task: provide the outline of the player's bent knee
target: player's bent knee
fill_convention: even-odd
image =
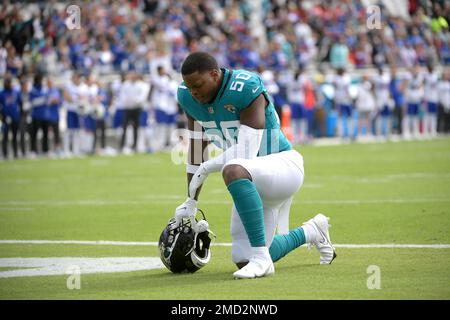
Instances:
[[[222,174],[225,184],[228,185],[232,182],[239,179],[247,179],[251,180],[251,176],[247,170],[242,166],[238,164],[229,164],[231,165],[226,165],[222,171]]]

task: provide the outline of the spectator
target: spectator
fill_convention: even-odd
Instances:
[[[22,61],[20,57],[17,53],[15,47],[11,45],[11,46],[7,47],[6,69],[8,72],[15,76],[19,74],[22,67]]]
[[[356,67],[359,68],[366,67],[372,65],[372,48],[371,44],[367,41],[367,36],[363,34],[361,34],[359,40],[356,45],[353,55],[354,55],[354,62]]]
[[[55,88],[53,85],[53,81],[49,78],[47,78],[47,89],[48,91],[47,95],[48,115],[49,127],[53,133],[54,143],[54,149],[57,153],[57,155],[61,155],[62,150],[61,149],[61,144],[59,124],[59,114],[62,103],[62,96],[59,89]]]
[[[139,121],[141,113],[148,95],[148,90],[144,87],[143,82],[139,79],[139,75],[135,70],[129,74],[129,80],[125,81],[121,88],[120,95],[122,98],[119,100],[123,101],[125,111],[122,129],[122,135],[120,147],[122,152],[128,154],[130,153],[129,148],[125,149],[125,143],[127,128],[131,122],[133,129],[133,140],[132,149],[135,153],[137,149]]]
[[[110,101],[108,92],[103,88],[99,87],[99,91],[94,104],[94,108],[93,117],[95,121],[94,137],[92,151],[93,154],[96,154],[98,149],[96,144],[100,141],[100,154],[104,154],[106,151],[106,122],[108,118],[109,114],[109,109]]]
[[[157,74],[152,77],[151,82],[153,87],[151,99],[151,104],[155,111],[156,128],[157,132],[154,137],[153,150],[156,151],[160,151],[171,145],[170,144],[171,135],[176,126],[177,104],[175,96],[177,85],[174,86],[174,83],[169,75],[163,66],[158,66],[157,70]]]
[[[337,111],[338,109],[339,117],[338,134],[340,137],[345,139],[349,137],[353,131],[353,123],[352,118],[353,112],[352,99],[350,93],[350,87],[351,81],[350,77],[346,74],[344,68],[339,68],[336,75],[333,80],[333,84],[335,88],[335,93],[334,100]]]
[[[299,68],[296,72],[292,80],[288,82],[287,89],[287,95],[288,103],[291,109],[291,121],[294,143],[301,143],[303,138],[301,134],[301,120],[303,116],[304,108],[304,83],[305,77],[303,74],[303,69]]]
[[[91,154],[95,154],[95,149],[97,129],[97,119],[99,116],[102,117],[104,112],[103,106],[99,102],[99,87],[96,80],[95,76],[92,74],[90,74],[87,79],[86,85],[87,91],[87,109],[84,116],[84,125],[85,133],[87,133],[87,140],[86,153]]]
[[[110,83],[111,97],[111,103],[112,123],[111,125],[113,130],[115,131],[115,135],[120,142],[122,132],[122,128],[124,117],[124,103],[123,99],[127,98],[119,93],[121,93],[121,89],[123,85],[127,78],[125,73],[121,73],[120,79],[115,79]]]
[[[438,91],[439,77],[437,73],[434,70],[432,65],[427,65],[427,73],[425,74],[424,81],[425,110],[424,125],[424,133],[433,137],[437,136],[437,116],[439,95]]]
[[[393,107],[390,96],[389,85],[391,80],[389,74],[385,72],[382,68],[378,68],[378,74],[374,76],[373,80],[374,84],[374,88],[376,104],[376,107],[378,114],[376,121],[376,135],[382,134],[386,139],[390,135],[392,126],[391,121],[391,110]]]
[[[374,87],[367,74],[366,73],[363,77],[361,82],[358,86],[358,91],[356,100],[355,105],[358,112],[358,137],[364,134],[367,136],[371,136],[373,132],[371,122],[372,124],[372,119],[376,113],[376,102],[374,92]]]
[[[405,92],[407,83],[405,79],[401,78],[397,71],[397,67],[392,67],[391,70],[390,82],[389,86],[390,94],[393,100],[394,106],[392,117],[392,125],[393,129],[396,133],[401,135],[402,133],[403,112],[405,103]]]
[[[405,138],[411,138],[411,134],[416,138],[418,138],[420,134],[419,121],[419,111],[423,101],[423,80],[419,72],[418,66],[415,66],[407,75],[407,79],[408,83],[406,91],[406,97],[407,105],[406,116],[404,117],[403,130],[403,134]]]
[[[439,104],[439,109],[443,111],[441,111],[442,116],[440,117],[439,126],[441,128],[441,132],[446,133],[450,133],[450,69],[447,69],[443,75],[443,80],[438,84]]]
[[[3,132],[2,148],[4,159],[8,159],[8,145],[9,133],[12,132],[12,142],[13,152],[14,158],[18,158],[18,152],[17,135],[19,127],[20,117],[20,92],[13,88],[12,82],[13,78],[11,74],[7,73],[4,78],[4,86],[3,91],[0,92],[0,119],[2,123],[2,134]]]
[[[31,147],[32,157],[35,157],[38,153],[37,143],[38,133],[41,129],[43,134],[42,141],[42,147],[41,151],[45,154],[49,152],[48,138],[49,120],[48,122],[47,90],[43,86],[43,81],[44,77],[41,73],[37,73],[34,78],[33,85],[32,89],[29,95],[30,102],[31,106],[31,116],[32,120],[31,125]]]
[[[302,125],[303,129],[303,135],[306,139],[306,142],[310,142],[312,140],[314,133],[314,121],[315,117],[316,99],[314,83],[310,77],[307,77],[304,84],[304,124]]]
[[[81,108],[79,102],[80,102],[78,94],[79,94],[79,89],[81,86],[81,81],[80,77],[76,72],[72,76],[71,81],[67,83],[63,91],[64,103],[64,108],[66,112],[67,129],[64,136],[64,152],[66,156],[75,155],[77,156],[81,154],[80,147],[80,127],[81,129],[80,116]]]
[[[333,68],[338,69],[344,69],[348,67],[349,61],[349,49],[345,43],[345,40],[343,36],[339,36],[337,39],[339,40],[336,43],[332,45],[330,55],[330,62]]]
[[[20,147],[23,157],[27,156],[26,140],[28,135],[30,141],[31,139],[31,117],[30,113],[31,109],[31,105],[29,97],[30,89],[28,80],[23,76],[20,80],[20,121],[19,125],[20,139]]]
[[[257,70],[260,74],[266,88],[269,94],[270,95],[275,99],[275,97],[279,96],[280,89],[275,79],[275,77],[274,73],[270,70],[264,70],[263,65],[259,65]],[[274,102],[275,109],[278,115],[279,119],[281,119],[281,107],[283,106],[278,103],[276,103],[280,101],[275,101]]]
[[[4,48],[0,43],[0,76],[4,76],[6,72],[7,68],[7,52],[6,48]]]

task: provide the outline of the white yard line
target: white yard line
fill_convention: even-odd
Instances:
[[[435,249],[450,249],[450,244],[334,244],[332,245],[338,248],[353,248],[357,249],[370,248],[404,248]]]
[[[0,206],[82,206],[99,206],[122,205],[138,205],[161,204],[173,204],[177,201],[182,201],[184,197],[166,197],[162,196],[154,200],[102,200],[98,199],[86,200],[42,200],[38,201],[16,200],[0,201]],[[323,199],[311,200],[296,200],[292,203],[299,204],[317,204],[340,205],[378,204],[390,203],[397,204],[420,203],[445,202],[450,202],[450,198],[420,198],[410,199],[394,198],[392,199],[347,199],[327,200]],[[231,205],[231,200],[202,200],[201,203],[206,204],[216,204]]]
[[[81,275],[93,273],[104,273],[125,272],[145,270],[159,269],[164,267],[159,257],[107,257],[99,258],[77,257],[57,257],[41,258],[36,257],[26,258],[18,257],[16,258],[0,258],[0,268],[6,268],[14,270],[0,271],[0,278],[28,277],[37,276],[66,275]]]
[[[293,203],[300,204],[329,204],[334,205],[349,204],[353,205],[366,204],[382,204],[386,203],[399,204],[418,203],[439,202],[450,202],[450,198],[427,198],[405,199],[398,198],[396,199],[375,199],[359,200],[355,199],[339,200],[298,200]]]
[[[106,241],[102,240],[96,241],[72,240],[0,240],[0,244],[64,244],[87,245],[99,245],[122,246],[157,246],[159,242],[144,242],[122,241]]]
[[[125,241],[109,241],[103,240],[95,241],[73,240],[0,240],[0,245],[3,244],[64,244],[87,245],[97,245],[120,246],[157,246],[159,242],[147,242]],[[349,248],[353,249],[374,248],[400,248],[443,249],[450,249],[450,244],[332,244],[337,248]],[[213,246],[231,246],[231,243],[220,243],[214,242]]]

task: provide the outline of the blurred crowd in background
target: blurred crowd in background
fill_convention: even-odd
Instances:
[[[101,153],[105,154],[164,151],[179,140],[173,135],[174,129],[184,127],[185,119],[176,102],[176,89],[181,79],[179,73],[182,61],[191,51],[206,51],[214,55],[222,67],[243,68],[260,73],[268,90],[272,95],[285,132],[294,143],[307,143],[318,137],[341,137],[345,139],[356,139],[363,136],[417,138],[450,132],[450,32],[449,27],[450,1],[411,0],[385,1],[361,0],[272,0],[250,1],[241,0],[119,1],[98,0],[78,3],[54,1],[20,3],[6,1],[0,7],[0,101],[2,129],[2,158],[40,155],[65,156]],[[80,7],[79,28],[69,29],[67,7],[74,4]],[[381,11],[366,11],[369,5],[376,5]]]

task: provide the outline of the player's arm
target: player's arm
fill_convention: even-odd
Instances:
[[[187,115],[187,123],[189,135],[189,139],[188,158],[186,170],[187,174],[187,182],[188,188],[193,176],[198,169],[202,163],[208,160],[208,154],[206,150],[208,143],[204,137],[204,131],[202,127],[191,116]],[[201,189],[201,185],[197,190],[195,195],[190,195],[196,200],[197,200]],[[189,195],[189,187],[188,189],[188,197]]]
[[[260,94],[245,108],[241,109],[240,114],[240,125],[236,144],[227,149],[224,153],[202,164],[207,168],[208,173],[221,171],[224,165],[230,160],[238,158],[251,159],[257,156],[263,136],[265,125],[265,109],[268,103],[264,94]]]
[[[187,173],[188,193],[188,198],[180,205],[175,210],[175,217],[178,225],[181,223],[182,219],[187,217],[194,218],[197,210],[197,201],[201,188],[201,183],[192,193],[189,187],[194,176],[201,166],[202,163],[207,160],[207,154],[205,151],[208,143],[203,139],[204,135],[203,128],[190,116],[186,113],[188,120],[188,130],[190,138],[189,140],[188,157],[188,161],[186,169]]]
[[[189,194],[192,195],[197,193],[199,188],[210,173],[221,171],[225,164],[231,160],[239,158],[250,159],[254,158],[257,156],[263,136],[265,125],[265,108],[267,104],[267,100],[263,94],[261,94],[251,102],[249,106],[241,110],[240,115],[240,124],[237,143],[226,150],[220,155],[202,163],[197,171],[196,171],[189,184]]]
[[[240,116],[240,120],[241,126],[243,125],[247,126],[256,130],[263,129],[265,128],[265,109],[268,104],[264,94],[260,94],[249,106],[241,111]]]

